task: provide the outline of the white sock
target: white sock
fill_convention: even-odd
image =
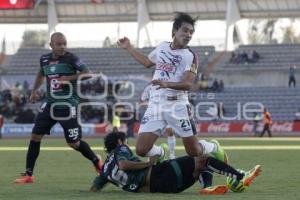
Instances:
[[[168,145],[170,153],[169,157],[170,159],[174,159],[175,158],[175,154],[176,138],[174,134],[173,136],[169,136],[167,137]]]
[[[162,147],[155,145],[153,145],[153,146],[150,150],[146,155],[148,157],[158,155],[158,156],[162,156],[164,153],[164,151]]]
[[[216,151],[217,150],[216,145],[215,143],[209,142],[205,140],[199,140],[198,143],[202,145],[203,149],[203,153],[206,154],[212,153]]]

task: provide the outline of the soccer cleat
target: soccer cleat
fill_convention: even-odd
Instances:
[[[225,185],[218,185],[216,186],[212,186],[204,188],[199,191],[200,194],[209,195],[221,195],[227,193],[228,189],[229,188]]]
[[[256,165],[254,168],[246,172],[242,180],[240,181],[242,182],[244,186],[250,186],[250,185],[256,177],[260,175],[262,170],[262,167],[260,165]]]
[[[32,177],[34,176],[29,176],[24,173],[25,174],[21,174],[21,177],[15,180],[14,183],[17,184],[22,184],[33,183],[34,178]]]
[[[228,157],[222,146],[221,146],[217,140],[211,140],[209,141],[215,144],[217,148],[216,152],[212,153],[211,153],[213,157],[217,159],[226,163],[228,163],[229,162]]]
[[[103,167],[103,164],[101,156],[98,154],[97,155],[97,156],[99,160],[97,164],[98,165],[95,165],[96,174],[99,175],[100,175],[102,167]]]
[[[168,154],[169,150],[168,145],[166,143],[162,143],[160,146],[163,150],[163,152],[164,150],[163,155],[159,156],[157,160],[157,164],[158,163],[164,162],[162,161],[165,160],[168,156],[169,152]]]

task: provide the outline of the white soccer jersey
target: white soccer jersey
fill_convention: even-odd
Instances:
[[[195,54],[189,48],[179,49],[172,49],[171,43],[167,42],[163,42],[147,56],[149,57],[150,61],[156,64],[155,69],[154,75],[152,80],[160,80],[170,82],[180,82],[182,79],[185,71],[190,71],[196,74],[198,66],[197,65],[197,58]],[[150,91],[150,100],[157,97],[161,97],[161,99],[168,97],[177,97],[180,99],[188,100],[188,95],[187,91],[177,90],[172,89],[168,88],[155,89],[154,87],[159,87],[155,85]]]

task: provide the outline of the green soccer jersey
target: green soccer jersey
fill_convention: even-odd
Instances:
[[[131,150],[125,145],[120,145],[111,153],[107,157],[101,171],[100,175],[96,177],[94,181],[94,185],[97,189],[101,189],[107,182],[111,183],[122,188],[123,190],[133,192],[137,192],[144,183],[149,168],[146,168],[138,170],[120,170],[118,166],[118,161],[123,160],[133,161],[138,162],[142,162],[139,158],[133,154]]]
[[[70,81],[70,84],[62,84],[58,82],[58,78],[62,76],[69,76],[77,74],[77,72],[88,70],[85,64],[83,64],[77,56],[67,51],[64,55],[57,58],[53,58],[53,53],[46,54],[41,56],[40,61],[40,71],[42,75],[46,77],[47,81],[46,83],[47,91],[47,103],[51,104],[58,103],[58,108],[65,104],[72,105],[70,106],[75,106],[79,103],[79,99],[77,93],[77,87],[76,80]]]

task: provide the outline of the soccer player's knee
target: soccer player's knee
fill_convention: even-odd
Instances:
[[[199,148],[193,147],[189,147],[191,148],[186,149],[187,154],[190,156],[197,157],[198,156],[202,156],[203,154],[202,149],[198,147]]]
[[[69,147],[70,147],[76,150],[77,149],[78,149],[80,143],[78,142],[74,143],[68,143]]]
[[[40,142],[42,139],[43,135],[32,134],[31,136],[31,140],[36,142]]]

